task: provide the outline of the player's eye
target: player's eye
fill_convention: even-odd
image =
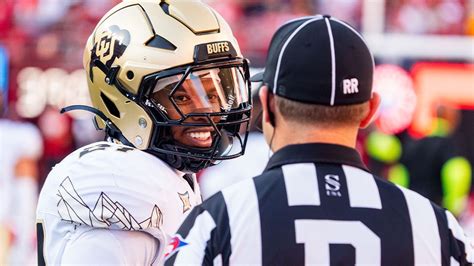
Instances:
[[[181,104],[185,104],[189,102],[190,101],[190,97],[186,94],[175,94],[173,97],[174,101],[175,99],[176,104],[180,105]]]
[[[207,95],[208,100],[211,102],[216,102],[218,101],[218,97],[217,93],[211,93]]]

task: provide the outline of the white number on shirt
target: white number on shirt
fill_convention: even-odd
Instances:
[[[330,244],[349,244],[353,246],[355,250],[355,261],[356,265],[365,264],[376,265],[380,265],[381,261],[381,242],[378,236],[360,221],[345,221],[323,220],[295,220],[296,238],[296,243],[304,244],[305,248],[305,264],[330,265]]]

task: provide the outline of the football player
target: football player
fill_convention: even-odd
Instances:
[[[57,264],[80,263],[84,264],[149,265],[160,262],[168,235],[174,232],[193,206],[201,202],[201,197],[194,173],[226,159],[236,158],[244,153],[251,107],[249,96],[248,66],[228,25],[218,13],[199,1],[178,1],[134,0],[121,2],[103,17],[88,40],[84,54],[84,64],[93,107],[81,106],[67,107],[64,111],[83,109],[95,113],[95,125],[106,132],[109,141],[95,143],[79,149],[68,156],[50,172],[40,195],[37,211],[38,264]]]
[[[34,240],[35,236],[34,228],[35,216],[35,208],[38,190],[38,176],[37,161],[42,154],[43,148],[43,144],[39,131],[34,125],[29,123],[11,120],[6,113],[7,99],[7,88],[6,84],[0,84],[0,205],[0,265],[24,265],[32,262],[35,246]]]

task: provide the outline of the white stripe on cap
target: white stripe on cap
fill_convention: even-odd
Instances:
[[[314,16],[303,16],[305,17],[300,17],[292,19],[283,23],[279,28],[280,28],[286,25],[297,21],[309,19],[316,17]]]
[[[314,16],[314,18],[309,20],[305,22],[296,29],[288,38],[285,42],[281,50],[278,58],[277,65],[275,73],[273,88],[273,93],[276,94],[276,90],[278,81],[278,79],[280,68],[282,57],[285,50],[289,43],[298,32],[303,28],[310,23],[315,21],[320,20],[323,18],[321,15],[316,15],[318,16]]]
[[[331,60],[331,94],[330,105],[332,106],[334,105],[336,89],[335,83],[336,81],[336,68],[335,55],[334,40],[332,32],[332,30],[329,19],[325,16],[325,21],[327,26],[329,37],[330,42]]]
[[[402,192],[406,200],[410,217],[412,232],[414,251],[415,265],[442,265],[441,260],[442,256],[441,251],[441,243],[440,236],[438,233],[438,226],[436,217],[432,206],[429,200],[412,191],[399,186],[398,187]]]

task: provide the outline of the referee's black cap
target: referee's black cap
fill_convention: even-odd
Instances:
[[[265,71],[252,76],[251,81],[263,81],[275,95],[301,102],[324,105],[347,105],[361,103],[371,99],[374,63],[373,57],[361,35],[353,28],[344,22],[327,15],[316,15],[293,20],[288,22],[279,28],[272,38],[266,62]]]

